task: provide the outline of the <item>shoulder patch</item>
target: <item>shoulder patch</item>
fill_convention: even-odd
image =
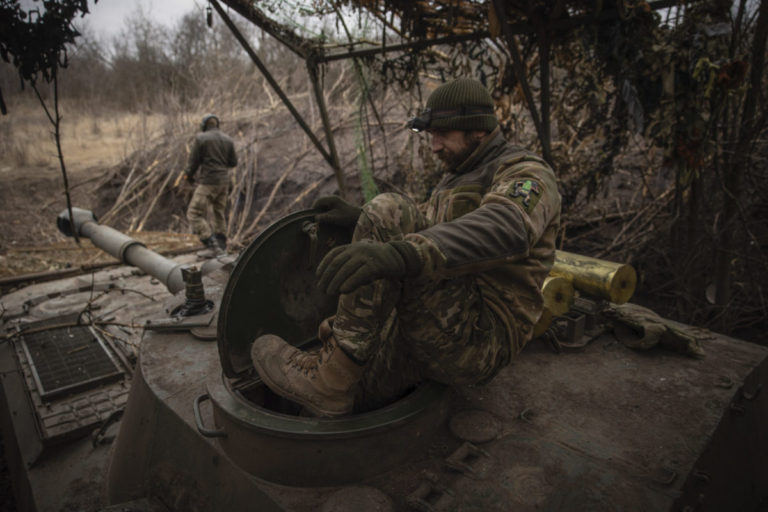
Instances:
[[[507,195],[515,202],[521,205],[526,212],[530,213],[535,207],[539,200],[541,194],[542,188],[541,184],[537,181],[532,179],[520,179],[513,182],[507,190]]]

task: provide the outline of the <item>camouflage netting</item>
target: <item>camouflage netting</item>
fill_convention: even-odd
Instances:
[[[433,85],[457,76],[475,76],[492,89],[503,128],[511,139],[547,152],[537,131],[550,138],[552,164],[560,178],[564,201],[564,220],[560,246],[588,254],[633,263],[641,273],[641,286],[664,314],[727,331],[753,328],[767,317],[765,305],[754,297],[764,297],[768,282],[752,279],[749,268],[764,268],[768,264],[764,204],[768,204],[765,167],[757,164],[765,155],[766,107],[761,92],[767,89],[764,64],[767,9],[765,2],[709,0],[667,3],[638,0],[489,2],[451,0],[414,2],[374,0],[313,1],[303,14],[337,17],[308,44],[317,55],[410,43],[409,48],[358,57],[366,72],[363,89],[374,93],[392,87],[412,96],[411,109],[420,106]],[[272,14],[292,3],[276,0],[262,3]],[[516,73],[512,64],[517,52],[525,74]],[[429,46],[423,42],[443,37],[443,44]],[[505,6],[503,16],[497,16],[493,4]],[[542,119],[537,127],[532,112]],[[227,4],[251,2],[227,0]]]

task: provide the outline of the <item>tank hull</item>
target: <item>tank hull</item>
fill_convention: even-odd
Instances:
[[[673,510],[710,503],[715,511],[723,499],[745,511],[756,507],[768,489],[768,475],[758,461],[768,460],[767,447],[760,437],[768,402],[757,390],[768,385],[768,351],[763,347],[710,334],[704,344],[708,356],[697,360],[661,350],[642,353],[619,346],[609,334],[596,338],[580,352],[555,354],[543,343],[533,343],[487,386],[458,388],[449,403],[449,419],[423,443],[425,449],[390,471],[343,485],[315,487],[277,485],[254,476],[230,457],[224,440],[203,437],[197,430],[191,403],[206,390],[206,382],[222,377],[213,345],[190,340],[181,335],[149,337],[143,346],[142,359],[109,468],[109,502],[118,503],[156,495],[175,510],[209,510],[215,505],[221,510],[252,510],[255,502],[267,510],[314,510],[342,491],[362,487],[385,494],[396,509],[405,509],[422,499],[417,490],[427,488],[431,506],[497,510]],[[223,419],[203,404],[202,414],[213,428],[221,428]],[[168,372],[170,359],[177,370]]]
[[[435,508],[501,510],[679,510],[688,505],[704,510],[722,510],[723,503],[741,510],[753,510],[766,497],[768,448],[762,436],[767,426],[768,394],[759,391],[768,386],[768,349],[694,328],[708,355],[698,360],[660,349],[637,353],[617,343],[610,334],[601,335],[578,352],[556,354],[542,341],[534,341],[487,386],[457,388],[449,399],[447,420],[423,443],[424,450],[387,472],[353,483],[319,488],[279,485],[254,476],[230,458],[219,439],[203,437],[196,426],[192,404],[212,379],[222,378],[215,344],[199,341],[184,333],[153,333],[145,338],[117,439],[112,446],[94,444],[91,437],[68,441],[27,466],[21,457],[25,449],[23,409],[14,381],[13,353],[2,352],[3,437],[22,509],[46,511],[77,504],[78,510],[99,510],[106,505],[150,500],[172,510],[254,510],[316,510],[353,492],[372,500],[386,500],[394,510],[407,510],[425,500]],[[202,414],[214,429],[220,427],[209,404],[202,404]]]

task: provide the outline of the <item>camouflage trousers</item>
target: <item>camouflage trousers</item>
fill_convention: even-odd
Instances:
[[[409,280],[402,282],[382,279],[341,296],[333,326],[334,337],[346,352],[359,361],[366,362],[366,368],[357,402],[374,407],[393,399],[417,383],[427,378],[450,385],[488,382],[511,359],[510,349],[503,326],[482,299],[475,276],[469,275],[456,278],[440,280]],[[380,241],[401,240],[405,234],[422,230],[430,226],[412,199],[396,194],[381,194],[364,206],[353,235],[353,240],[372,239]]]
[[[205,240],[215,233],[226,233],[225,211],[226,207],[228,187],[227,185],[207,185],[201,184],[196,186],[187,210],[187,218],[193,231],[201,240]]]

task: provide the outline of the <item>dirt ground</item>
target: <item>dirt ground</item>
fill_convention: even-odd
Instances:
[[[0,210],[3,228],[0,232],[0,279],[84,265],[92,265],[114,260],[84,240],[79,247],[73,239],[63,236],[56,227],[56,216],[67,207],[63,175],[57,158],[50,125],[41,119],[34,120],[36,113],[23,109],[0,119],[0,133],[13,135],[11,141],[7,139],[0,154]],[[72,206],[92,210],[98,199],[94,189],[107,170],[116,165],[134,148],[152,136],[152,123],[127,116],[120,121],[83,118],[64,125],[62,141]],[[199,245],[199,241],[189,233],[158,233],[128,233],[158,252],[176,251]]]

